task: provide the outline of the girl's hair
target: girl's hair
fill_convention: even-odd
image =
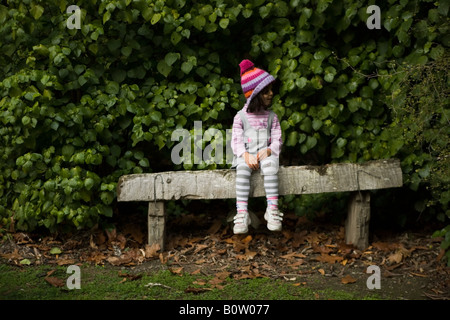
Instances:
[[[267,92],[271,86],[269,85],[268,85],[251,100],[247,108],[247,112],[251,113],[264,111],[268,109],[270,107],[265,105],[264,104],[261,95]]]

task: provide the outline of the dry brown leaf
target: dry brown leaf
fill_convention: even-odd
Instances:
[[[122,277],[124,278],[132,281],[141,279],[142,277],[142,275],[140,274],[132,274],[124,273],[121,271],[119,271],[118,275],[120,276],[118,277]]]
[[[385,252],[394,250],[400,247],[400,244],[396,243],[384,242],[376,242],[372,243],[372,246],[377,249]]]
[[[394,263],[398,264],[399,263],[402,261],[403,257],[403,255],[401,251],[396,251],[396,252],[390,255],[389,254],[388,260],[391,264]]]
[[[327,254],[334,251],[333,249],[325,246],[320,245],[312,244],[312,248],[314,252],[323,254]]]
[[[322,262],[324,262],[328,263],[333,264],[339,261],[342,261],[343,259],[343,257],[337,256],[333,256],[326,254],[321,254],[321,256],[315,258],[315,260]]]
[[[207,284],[206,280],[202,279],[198,279],[192,282],[192,284],[194,284],[203,286]]]
[[[349,275],[347,275],[341,279],[341,283],[344,284],[348,284],[355,283],[357,280],[351,276]]]
[[[65,258],[61,258],[57,260],[57,264],[61,266],[64,265],[74,265],[76,263],[75,259]]]
[[[325,273],[324,269],[318,269],[318,270],[321,275],[325,275]]]
[[[300,283],[296,283],[292,284],[292,285],[297,287],[302,285],[306,285],[306,282],[302,282]]]
[[[115,266],[121,265],[122,264],[122,260],[118,257],[114,256],[111,256],[106,259],[109,263]]]
[[[225,239],[225,241],[226,243],[233,244],[233,247],[234,251],[239,252],[240,252],[248,248],[249,244],[253,238],[252,237],[251,235],[247,235],[247,236],[243,238],[243,237],[238,235],[234,235],[233,237]]]
[[[106,258],[106,257],[102,252],[98,251],[95,251],[90,253],[83,259],[89,262],[94,262],[96,265],[102,263]]]
[[[61,287],[65,286],[65,284],[64,280],[60,279],[56,277],[50,277],[48,276],[44,278],[48,283],[55,287]]]
[[[155,244],[149,245],[147,244],[145,247],[145,257],[148,258],[157,258],[159,255],[158,251],[160,251],[160,245],[157,243],[153,243]]]
[[[20,260],[24,258],[19,254],[18,248],[15,248],[13,252],[11,253],[1,254],[0,257],[1,257],[12,260]]]
[[[247,260],[252,260],[258,253],[259,252],[254,252],[247,249],[245,249],[245,253],[244,254],[240,254],[236,255],[236,257],[238,260],[249,261]]]
[[[279,257],[285,259],[298,258],[306,258],[306,256],[304,254],[295,252],[294,252],[287,254]]]
[[[90,247],[93,249],[98,249],[98,248],[94,240],[94,236],[92,234],[90,237]]]
[[[192,275],[196,275],[201,273],[201,268],[199,268],[190,273]]]
[[[196,248],[193,253],[195,254],[209,247],[208,245],[202,244],[198,244],[197,243]]]
[[[173,267],[172,268],[168,268],[169,271],[173,274],[177,275],[181,275],[182,271],[183,271],[183,267],[176,267],[178,268]]]
[[[304,262],[304,260],[302,259],[301,259],[297,260],[297,261],[293,263],[288,265],[290,268],[295,269],[299,266],[303,264]]]
[[[206,259],[200,259],[198,260],[197,260],[193,263],[198,264],[202,264],[206,263]]]
[[[159,255],[159,259],[162,264],[166,264],[168,262],[169,256],[169,255],[161,253]]]

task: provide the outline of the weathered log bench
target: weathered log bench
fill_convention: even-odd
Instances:
[[[320,166],[296,166],[280,167],[279,174],[279,196],[288,195],[315,194],[330,192],[352,192],[349,203],[347,217],[345,224],[345,239],[347,244],[352,244],[363,251],[368,245],[370,210],[370,190],[398,187],[402,186],[402,173],[399,160],[395,159],[372,161],[360,164],[348,163],[339,163]],[[117,198],[119,202],[132,201],[143,201],[148,202],[148,241],[150,245],[157,242],[164,251],[166,217],[164,201],[184,199],[226,199],[235,198],[235,170],[228,169],[218,170],[188,171],[176,171],[142,174],[133,174],[120,177],[117,187]],[[253,172],[251,179],[250,197],[256,197],[265,196],[262,178],[259,172]]]

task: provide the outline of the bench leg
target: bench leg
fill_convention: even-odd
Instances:
[[[369,243],[369,232],[370,210],[370,192],[366,191],[367,192],[354,192],[351,196],[350,201],[348,207],[348,213],[347,218],[345,224],[345,240],[347,244],[353,244],[357,249],[363,250],[367,248]]]
[[[164,252],[165,234],[165,207],[163,201],[155,202],[149,202],[148,211],[148,245],[159,244],[160,246],[160,250]]]

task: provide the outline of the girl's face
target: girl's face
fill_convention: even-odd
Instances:
[[[262,103],[263,103],[265,107],[269,107],[272,101],[273,97],[272,84],[270,84],[264,88],[261,93]]]

